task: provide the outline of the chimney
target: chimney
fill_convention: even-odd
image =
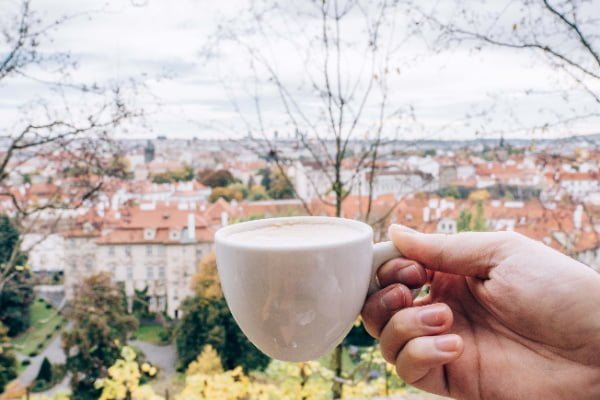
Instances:
[[[576,230],[580,230],[582,226],[583,212],[583,206],[580,204],[578,204],[573,214],[573,221],[574,227]]]
[[[195,219],[195,215],[193,213],[189,213],[188,216],[188,225],[187,223],[188,237],[189,239],[195,241],[196,239]]]
[[[227,226],[228,224],[228,213],[225,211],[224,210],[221,214],[221,226]]]
[[[428,207],[424,207],[423,210],[423,220],[426,224],[427,223],[430,221],[430,208]]]

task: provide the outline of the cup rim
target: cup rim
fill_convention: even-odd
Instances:
[[[217,230],[215,234],[215,244],[223,244],[234,247],[247,249],[277,251],[288,251],[298,249],[318,249],[336,247],[343,245],[354,244],[363,241],[367,238],[372,242],[373,234],[373,230],[371,226],[361,221],[338,217],[314,216],[295,216],[291,217],[285,217],[267,218],[228,225]],[[303,243],[296,243],[288,245],[279,245],[275,246],[266,244],[251,244],[229,240],[227,237],[233,233],[255,229],[277,223],[307,223],[308,220],[311,223],[333,223],[356,228],[361,233],[346,241],[338,243],[307,244]]]

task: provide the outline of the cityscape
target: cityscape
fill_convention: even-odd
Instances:
[[[175,4],[156,0],[114,1],[22,0],[7,2],[0,18],[0,319],[0,400],[208,400],[312,400],[323,399],[440,400],[417,380],[404,380],[361,315],[334,351],[316,360],[294,363],[268,358],[245,337],[233,318],[221,288],[215,252],[215,234],[220,228],[252,220],[298,216],[328,216],[362,221],[373,228],[375,242],[391,240],[388,230],[393,224],[445,238],[464,232],[514,232],[570,257],[583,271],[600,273],[600,48],[597,18],[600,13],[599,1],[515,2],[473,5],[463,1],[331,0],[318,2],[240,1],[217,3],[186,1]],[[414,305],[431,294],[433,269],[428,279]]]

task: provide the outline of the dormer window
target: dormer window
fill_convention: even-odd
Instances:
[[[179,240],[180,238],[180,234],[181,234],[179,230],[173,229],[170,232],[170,239],[173,240]]]
[[[150,228],[146,228],[144,231],[144,239],[147,240],[153,240],[155,237],[155,229]]]

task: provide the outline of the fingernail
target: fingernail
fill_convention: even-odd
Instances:
[[[420,278],[420,272],[416,265],[413,264],[407,267],[401,269],[396,272],[396,278],[398,282],[404,283],[411,282],[411,283]]]
[[[399,287],[394,287],[385,293],[384,293],[381,299],[382,304],[386,309],[391,311],[396,310],[404,306],[405,306],[405,298],[404,291]]]
[[[455,352],[458,348],[458,338],[453,335],[448,336],[441,336],[435,338],[435,345],[438,350],[445,352]]]
[[[423,308],[419,312],[421,322],[425,325],[431,327],[438,327],[442,326],[445,322],[444,313],[444,306],[440,305],[434,305],[436,306],[431,306]]]

